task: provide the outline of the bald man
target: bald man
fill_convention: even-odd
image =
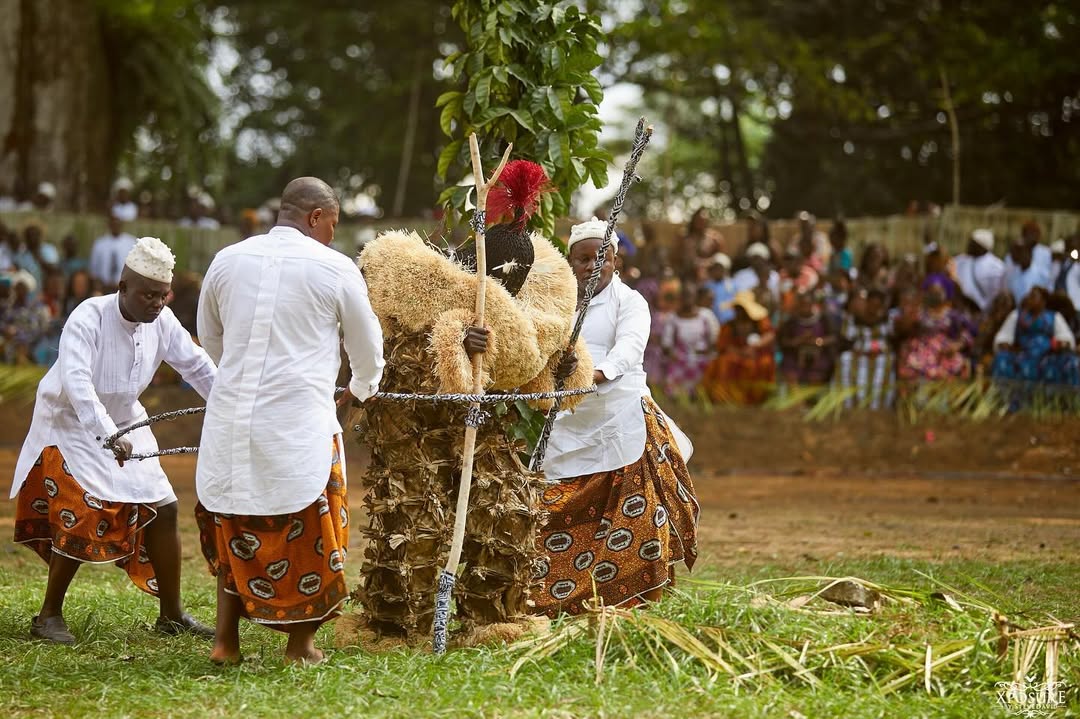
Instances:
[[[238,626],[241,617],[288,633],[285,657],[297,662],[318,663],[324,657],[313,641],[319,624],[336,616],[348,593],[344,572],[349,522],[344,455],[333,393],[340,362],[340,335],[349,358],[353,379],[339,404],[368,398],[376,392],[383,368],[381,329],[369,303],[365,282],[355,262],[330,248],[339,215],[339,201],[330,187],[316,178],[305,177],[291,181],[283,192],[277,223],[270,231],[221,250],[214,259],[204,281],[198,311],[198,337],[219,367],[219,380],[208,400],[197,469],[198,519],[203,552],[218,583],[216,637],[210,660],[230,664],[241,660]]]

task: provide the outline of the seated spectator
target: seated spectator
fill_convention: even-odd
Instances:
[[[787,250],[794,250],[803,258],[805,263],[819,275],[827,271],[831,257],[831,247],[827,236],[822,232],[816,229],[816,220],[815,216],[803,210],[797,216],[799,227],[797,235],[794,242],[789,243]]]
[[[1080,359],[1075,352],[1075,338],[1062,316],[1047,307],[1049,294],[1045,288],[1036,286],[1029,291],[1018,309],[1010,313],[994,339],[996,351],[991,374],[997,379],[1068,385],[1080,385]]]
[[[678,307],[682,284],[672,268],[664,268],[657,290],[655,301],[651,303],[651,330],[644,356],[644,368],[650,383],[662,386],[666,373],[666,360],[662,344],[663,331],[668,321]]]
[[[898,379],[906,382],[966,379],[972,375],[969,353],[974,343],[974,329],[966,315],[952,306],[954,287],[943,275],[937,274],[927,278],[922,295],[922,308],[914,311],[907,306],[895,322],[895,331],[900,340],[897,370]]]
[[[66,285],[63,273],[57,269],[46,272],[45,279],[39,298],[48,310],[50,319],[62,318],[63,314]]]
[[[169,301],[169,306],[180,323],[194,338],[197,334],[196,320],[198,302],[201,289],[202,278],[196,273],[187,271],[177,271],[172,284],[172,295]]]
[[[88,269],[88,263],[86,259],[81,256],[79,244],[75,236],[71,234],[67,234],[64,238],[61,245],[62,255],[59,265],[59,269],[65,278],[69,278],[75,271]]]
[[[1062,260],[1060,269],[1054,285],[1054,293],[1065,293],[1069,298],[1076,312],[1074,316],[1074,323],[1080,325],[1080,232],[1076,232],[1065,242],[1065,253]]]
[[[769,321],[767,309],[756,301],[752,292],[745,290],[736,294],[734,300],[735,318],[721,328],[716,345],[716,356],[706,369],[703,385],[710,399],[716,403],[759,404],[765,401],[774,389],[776,372],[775,353],[775,334]]]
[[[831,378],[835,361],[836,339],[836,328],[819,306],[811,292],[805,292],[797,295],[792,316],[781,325],[777,337],[782,356],[780,374],[784,382],[790,385],[825,385]]]
[[[111,292],[117,288],[127,255],[135,245],[136,238],[123,230],[123,224],[119,217],[109,216],[107,233],[95,240],[91,249],[89,263],[89,270],[92,278],[104,292]]]
[[[835,270],[830,274],[822,292],[824,313],[835,326],[839,327],[844,312],[848,302],[848,298],[851,291],[852,283],[849,272],[844,270]]]
[[[924,256],[924,274],[923,279],[919,286],[920,290],[924,292],[931,284],[940,284],[945,290],[951,304],[958,294],[959,288],[949,272],[949,257],[937,247],[935,242],[927,246]]]
[[[708,210],[701,206],[693,214],[689,222],[685,233],[678,242],[677,270],[681,279],[685,281],[698,282],[704,280],[706,265],[709,259],[722,250],[722,238],[709,224]]]
[[[829,276],[838,271],[850,273],[853,268],[853,256],[851,250],[847,247],[848,235],[846,224],[843,220],[837,220],[829,231],[829,242],[832,249],[832,253],[829,259],[828,272]]]
[[[981,315],[979,319],[973,350],[973,358],[976,370],[980,375],[989,374],[993,361],[994,354],[996,349],[994,339],[1008,316],[1012,313],[1016,306],[1009,291],[1003,291],[993,298],[986,312]]]
[[[661,344],[665,358],[664,393],[670,397],[693,397],[697,392],[706,367],[713,353],[713,348],[719,333],[719,323],[710,309],[699,307],[697,300],[697,288],[686,283],[681,291],[679,307],[666,321],[662,329]]]
[[[209,214],[214,208],[214,201],[207,193],[196,193],[190,200],[187,214],[178,221],[179,226],[203,229],[220,229],[220,223]]]
[[[17,236],[2,223],[0,223],[0,273],[5,272],[9,272],[15,268],[13,258],[17,248]]]
[[[1064,238],[1060,238],[1051,243],[1050,247],[1051,257],[1051,287],[1055,286],[1061,274],[1066,257],[1066,242]]]
[[[794,249],[789,249],[785,254],[784,264],[780,272],[780,311],[786,316],[794,312],[797,294],[814,292],[819,282],[819,276],[817,272],[800,252]]]
[[[14,255],[12,259],[15,266],[33,276],[35,289],[43,284],[45,272],[56,265],[59,259],[59,254],[52,245],[44,242],[44,227],[33,221],[24,228],[22,245]]]
[[[1004,262],[993,254],[994,242],[993,232],[988,229],[976,229],[969,238],[965,253],[956,257],[954,263],[954,276],[964,297],[969,301],[981,312],[986,312],[1001,290],[1004,284],[1005,268]]]
[[[84,300],[100,294],[94,292],[92,278],[87,270],[77,270],[69,276],[64,301],[62,319],[66,320],[78,305]]]
[[[1032,273],[1046,282],[1048,287],[1052,274],[1052,253],[1049,247],[1041,243],[1042,233],[1041,228],[1036,221],[1028,221],[1023,224],[1019,238],[1013,243],[1020,243],[1030,254],[1030,260],[1025,253],[1021,253],[1025,267],[1020,270],[1020,274]],[[1018,273],[1017,261],[1013,256],[1011,243],[1009,249],[1004,258],[1006,287],[1008,285],[1010,277]],[[1014,292],[1014,300],[1021,301],[1016,298]]]
[[[736,293],[750,291],[757,303],[762,305],[770,316],[779,308],[780,298],[780,274],[772,268],[770,249],[762,243],[755,242],[747,248],[746,253],[747,267],[735,273],[733,280]]]
[[[133,187],[132,181],[125,177],[121,177],[113,184],[113,199],[109,208],[109,214],[124,222],[132,222],[138,218],[138,205],[133,201],[131,194]]]
[[[891,301],[891,305],[895,306],[898,302],[900,295],[910,288],[917,290],[921,284],[922,274],[918,256],[913,253],[906,253],[902,257],[892,273],[889,285],[890,289],[887,293]]]
[[[874,290],[889,292],[892,288],[888,255],[884,247],[878,243],[870,243],[864,248],[855,277],[855,285],[863,290]]]
[[[850,408],[856,404],[876,410],[886,408],[892,404],[895,387],[894,369],[895,357],[892,346],[892,327],[888,316],[887,295],[882,289],[860,289],[852,298],[841,325],[839,346],[841,350],[833,384],[842,390],[853,390],[855,395],[844,404]]]
[[[13,281],[12,298],[0,319],[0,325],[4,332],[4,361],[8,363],[22,364],[31,363],[33,350],[48,328],[49,316],[47,307],[33,296],[37,287],[33,277],[24,271],[17,274]]]
[[[1051,265],[1049,259],[1049,250],[1045,246],[1032,244],[1027,238],[1022,236],[1011,243],[1009,254],[1009,260],[1006,264],[1005,285],[1017,304],[1021,305],[1029,292],[1035,287],[1049,288]],[[1036,258],[1036,248],[1046,249],[1046,260],[1042,261]]]
[[[736,292],[734,282],[729,276],[732,263],[730,258],[725,253],[718,253],[713,256],[709,269],[709,280],[703,285],[711,291],[713,300],[712,309],[718,321],[721,325],[728,323],[735,317],[732,302]]]

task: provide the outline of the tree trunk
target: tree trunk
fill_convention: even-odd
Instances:
[[[11,98],[0,113],[0,178],[11,178],[12,187],[0,187],[0,191],[17,191],[26,198],[40,182],[51,182],[57,188],[56,207],[78,210],[104,205],[109,184],[108,145],[110,118],[108,106],[108,71],[96,4],[79,0],[0,0],[0,57],[0,97]]]
[[[392,216],[401,217],[403,213],[410,170],[412,165],[418,119],[423,65],[423,55],[418,51],[414,61],[409,99],[409,106],[396,189],[392,207]]]

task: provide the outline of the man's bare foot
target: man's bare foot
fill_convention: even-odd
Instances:
[[[243,660],[239,647],[228,647],[216,644],[212,650],[209,658],[212,663],[219,665],[239,665]]]
[[[286,648],[285,655],[288,661],[304,665],[315,665],[321,663],[325,658],[324,652],[312,645],[311,647],[296,651]]]

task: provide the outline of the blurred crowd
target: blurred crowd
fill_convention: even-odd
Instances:
[[[652,334],[646,354],[650,382],[668,397],[737,404],[759,404],[786,388],[810,386],[843,390],[847,405],[883,409],[922,383],[990,379],[1014,390],[1017,385],[1067,389],[1080,386],[1080,359],[1075,344],[1080,322],[1080,234],[1045,242],[1039,224],[1029,221],[1016,237],[998,238],[988,228],[973,231],[962,254],[951,257],[928,238],[920,254],[891,257],[881,243],[863,245],[857,257],[848,246],[848,230],[841,220],[822,230],[813,216],[801,212],[792,236],[772,237],[768,222],[759,216],[748,219],[747,241],[736,250],[709,223],[705,211],[694,214],[681,237],[670,246],[661,245],[646,231],[639,243],[621,236],[619,262],[623,278],[645,296],[653,310]]]
[[[744,241],[736,248],[710,222],[705,210],[697,211],[675,242],[660,243],[646,224],[636,242],[619,230],[618,262],[623,279],[645,296],[652,310],[652,332],[645,358],[651,384],[668,397],[730,404],[759,404],[788,387],[830,387],[844,391],[849,405],[884,409],[920,383],[990,379],[1060,388],[1080,387],[1080,358],[1075,347],[1080,318],[1080,233],[1045,243],[1040,225],[1029,221],[1014,238],[998,238],[988,228],[973,231],[962,254],[951,257],[928,238],[921,253],[892,258],[882,243],[865,244],[855,256],[843,221],[832,222],[826,232],[809,213],[800,213],[791,236],[775,237],[764,217],[748,217]],[[0,225],[0,362],[49,365],[56,360],[60,330],[69,314],[84,299],[115,290],[126,255],[136,240],[124,227],[140,216],[128,183],[120,179],[115,185],[105,233],[84,254],[74,236],[52,239],[48,233],[49,187],[42,187],[32,201],[36,219],[16,229]],[[201,277],[193,272],[177,272],[169,306],[193,336]],[[207,229],[219,226],[205,211],[212,205],[204,195],[193,193],[191,209],[179,224]],[[268,221],[253,210],[240,230],[253,235]]]

